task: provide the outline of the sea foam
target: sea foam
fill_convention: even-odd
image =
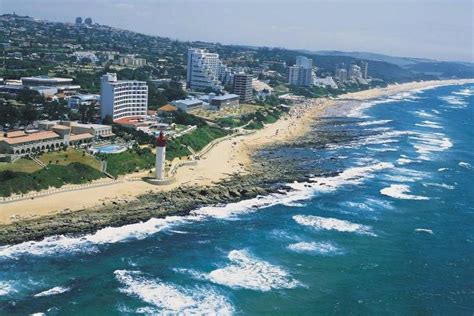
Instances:
[[[423,127],[435,129],[442,129],[443,127],[440,123],[427,120],[425,120],[420,123],[416,123],[415,125],[421,127]]]
[[[375,120],[371,121],[366,121],[358,123],[359,126],[365,126],[380,125],[384,125],[388,123],[392,122],[392,120]]]
[[[447,96],[440,96],[439,99],[445,102],[451,106],[451,107],[458,108],[464,108],[467,106],[467,102],[461,96],[457,95],[451,95]]]
[[[294,252],[301,253],[317,254],[324,255],[332,255],[340,253],[340,249],[335,246],[329,242],[297,242],[299,243],[294,243],[287,246],[287,250],[288,249]]]
[[[427,233],[432,235],[433,233],[434,232],[430,229],[421,228],[417,228],[413,231],[423,233]]]
[[[110,227],[102,229],[92,234],[88,234],[81,237],[59,235],[46,238],[40,241],[30,241],[15,245],[0,247],[0,258],[17,258],[23,255],[48,256],[63,253],[94,253],[99,251],[98,246],[136,239],[142,239],[166,229],[180,225],[202,220],[208,217],[224,219],[232,219],[239,215],[251,212],[278,204],[293,205],[299,201],[306,200],[318,193],[331,192],[344,185],[356,185],[371,177],[378,171],[389,168],[393,168],[393,164],[380,162],[371,165],[350,168],[333,177],[313,177],[310,183],[298,182],[287,184],[292,190],[284,191],[224,205],[203,207],[193,211],[189,216],[169,216],[161,219],[153,218],[145,222],[126,225],[119,227]]]
[[[445,151],[453,146],[453,144],[449,138],[445,135],[441,133],[419,133],[408,137],[412,140],[412,144],[419,156],[418,158],[422,160],[430,160],[432,153]]]
[[[380,193],[387,196],[398,199],[417,200],[429,200],[429,198],[424,196],[412,195],[407,193],[411,193],[410,188],[408,185],[397,184],[393,184],[389,186],[391,187],[387,187],[380,190]]]
[[[70,288],[66,287],[57,286],[45,291],[35,294],[34,297],[42,297],[56,295],[64,293],[70,291]]]
[[[265,292],[280,289],[291,289],[296,287],[303,286],[300,282],[292,278],[290,274],[280,266],[274,265],[253,256],[246,250],[233,250],[229,252],[228,257],[231,263],[223,268],[217,269],[211,272],[207,275],[207,279],[212,282],[234,288],[241,288]]]
[[[116,270],[114,273],[117,280],[125,286],[119,290],[130,296],[137,297],[146,303],[150,304],[155,308],[145,307],[141,307],[139,312],[149,311],[153,314],[162,314],[166,315],[170,314],[197,315],[207,314],[230,315],[235,311],[228,299],[210,287],[199,287],[187,288],[164,282],[159,279],[148,278],[142,273],[138,271]]]
[[[471,164],[470,164],[466,162],[459,162],[458,164],[459,166],[470,170],[471,168],[472,170],[472,168]]]
[[[304,226],[308,226],[314,229],[319,230],[333,230],[341,232],[346,232],[376,236],[372,231],[372,227],[364,225],[350,222],[349,221],[332,218],[328,218],[310,215],[293,215],[293,220],[297,223]]]
[[[99,230],[92,234],[88,234],[81,237],[72,237],[63,235],[48,237],[40,241],[30,241],[10,246],[4,246],[0,247],[0,257],[12,258],[16,258],[22,255],[34,255],[41,256],[56,255],[59,253],[91,253],[99,251],[97,247],[99,245],[121,242],[132,239],[143,239],[153,234],[177,224],[188,222],[184,217],[174,216],[170,216],[162,219],[153,218],[145,222],[126,225],[119,227],[109,227]]]
[[[14,292],[15,292],[15,290],[12,284],[8,282],[0,280],[0,297],[8,295]]]

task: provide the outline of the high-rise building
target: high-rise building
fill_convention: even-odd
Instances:
[[[302,67],[307,69],[311,69],[313,65],[313,60],[304,56],[297,56],[296,59],[296,65],[302,66]]]
[[[130,117],[144,117],[147,115],[148,103],[148,87],[145,81],[127,80],[117,80],[117,75],[114,73],[107,73],[101,77],[101,89],[100,93],[101,111],[101,116],[103,120],[108,115],[114,120]]]
[[[215,53],[210,53],[205,50],[192,48],[188,50],[187,63],[187,86],[192,89],[203,89],[210,88],[216,90],[220,90],[223,88],[219,80],[219,78],[223,73],[222,69],[223,65],[219,59],[219,55]]]
[[[360,65],[361,70],[362,78],[367,79],[368,77],[368,63],[365,61],[360,61],[359,65]]]
[[[361,69],[358,65],[354,64],[351,64],[349,68],[349,72],[348,75],[350,79],[360,79],[362,78],[362,74]]]
[[[241,73],[239,74],[235,74],[234,77],[234,83],[233,87],[234,93],[235,94],[239,95],[241,104],[242,103],[250,102],[253,100],[252,79],[252,75],[248,74]]]
[[[335,77],[338,81],[343,82],[345,82],[347,79],[347,70],[344,68],[337,68],[335,73]]]
[[[293,85],[302,86],[311,86],[313,83],[313,78],[314,76],[312,68],[312,59],[307,58],[303,56],[297,56],[296,61],[296,65],[289,67],[288,72],[288,80],[289,84]]]

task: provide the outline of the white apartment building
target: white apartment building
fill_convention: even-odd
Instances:
[[[335,72],[335,77],[338,81],[343,82],[347,81],[347,70],[343,68],[337,68]]]
[[[148,103],[148,87],[145,81],[127,80],[117,80],[117,75],[114,73],[107,73],[101,77],[101,92],[100,96],[101,104],[101,116],[103,120],[108,115],[114,120],[130,117],[144,117],[147,115]]]
[[[120,56],[118,60],[118,63],[121,65],[133,67],[138,67],[145,66],[146,64],[146,59],[142,58],[139,58],[133,55],[126,55],[124,56]]]
[[[313,83],[314,74],[312,68],[312,59],[307,58],[303,56],[297,56],[296,61],[296,65],[289,67],[288,72],[288,83],[292,85],[301,86],[311,86]]]
[[[222,65],[221,61],[219,59],[219,55],[215,53],[210,53],[205,50],[192,48],[188,49],[187,64],[187,86],[192,89],[204,89],[209,88],[217,90],[221,90],[223,88],[219,80],[220,75],[222,75],[221,69]]]
[[[359,79],[363,78],[362,74],[361,69],[358,65],[352,64],[351,64],[349,68],[348,77],[351,79]]]

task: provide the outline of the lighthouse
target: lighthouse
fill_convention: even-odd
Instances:
[[[159,135],[156,139],[156,155],[155,174],[155,178],[158,180],[163,180],[165,175],[165,162],[166,144],[166,140],[162,131],[161,130]]]

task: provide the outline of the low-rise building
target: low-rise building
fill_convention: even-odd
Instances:
[[[90,94],[77,94],[79,95],[74,95],[69,98],[68,101],[68,107],[72,109],[77,109],[82,105],[88,105],[96,103],[100,100],[100,95]]]
[[[179,109],[184,111],[187,112],[191,110],[197,109],[202,107],[203,103],[204,102],[198,99],[191,98],[187,99],[177,100],[170,102]]]
[[[210,104],[211,108],[214,108],[218,110],[228,107],[234,107],[239,105],[239,99],[240,99],[239,95],[233,94],[224,94],[226,95],[217,96],[213,98],[210,100]]]
[[[314,78],[313,82],[315,86],[326,87],[330,87],[333,89],[337,89],[338,87],[336,83],[333,79],[332,77],[328,76],[329,77],[321,78]]]
[[[34,76],[30,77],[21,77],[21,85],[34,89],[40,87],[48,87],[57,89],[57,92],[61,92],[68,95],[73,94],[80,89],[80,85],[72,84],[73,79],[69,78],[65,78],[44,76]]]
[[[126,55],[124,56],[120,56],[118,60],[118,63],[121,65],[133,67],[138,67],[145,66],[146,64],[146,59],[142,58],[139,58],[133,55]]]
[[[36,124],[39,129],[28,131],[13,131],[5,133],[0,136],[0,155],[2,160],[13,161],[19,158],[33,154],[38,154],[49,151],[54,151],[66,147],[91,143],[96,139],[114,136],[111,126],[96,124],[83,124],[78,122],[62,121],[38,121]]]
[[[168,104],[165,105],[161,107],[157,110],[157,114],[168,114],[177,111],[177,108],[175,106]]]
[[[29,155],[53,150],[57,150],[69,145],[69,139],[62,136],[54,131],[36,131],[32,132],[18,131],[11,131],[13,132],[4,133],[0,138],[0,154],[5,161],[13,161],[21,157]]]
[[[99,62],[99,58],[96,56],[94,52],[86,51],[77,51],[72,54],[76,59],[79,63],[80,62],[84,60],[88,60],[93,63],[95,63]]]

